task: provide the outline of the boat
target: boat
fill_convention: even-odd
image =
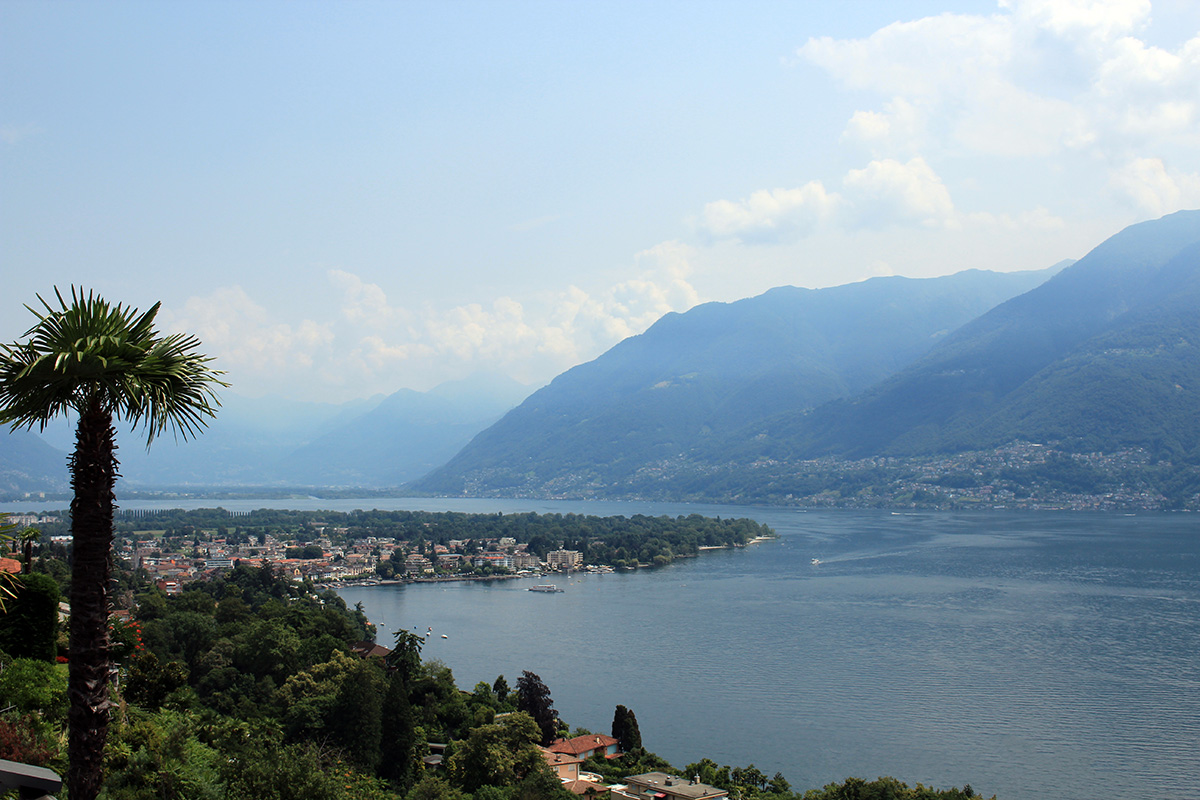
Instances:
[[[441,637],[443,639],[448,639],[448,635],[446,634],[442,634]]]
[[[814,565],[818,565],[822,563],[820,559],[815,557],[811,559],[811,564]]]
[[[547,593],[557,593],[565,591],[559,588],[554,584],[545,584],[543,585],[536,585],[529,587],[528,591]]]

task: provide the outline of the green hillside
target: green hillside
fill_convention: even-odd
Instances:
[[[882,278],[818,291],[786,287],[731,304],[709,303],[682,314],[669,314],[642,335],[625,340],[594,361],[566,372],[481,434],[444,467],[414,485],[419,490],[442,494],[476,490],[499,492],[537,484],[552,493],[556,481],[607,483],[659,462],[695,450],[783,412],[808,409],[860,391],[911,363],[958,327],[1001,302],[1043,282],[1053,270],[1007,274],[972,271],[935,279]]]
[[[805,458],[828,455],[857,459],[869,455],[910,455],[978,449],[1016,440],[1065,442],[1069,447],[1108,451],[1135,444],[1168,455],[1196,447],[1195,421],[1200,415],[1196,393],[1197,311],[1200,307],[1200,212],[1182,212],[1124,230],[1040,287],[1004,303],[956,332],[921,360],[859,396],[827,405],[811,414],[782,414],[755,428],[745,428],[714,446],[744,457]]]

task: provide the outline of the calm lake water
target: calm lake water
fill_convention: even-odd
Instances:
[[[504,673],[511,685],[525,668],[541,675],[567,723],[607,732],[617,703],[635,710],[646,745],[680,767],[703,756],[734,766],[752,762],[769,775],[781,770],[797,790],[853,776],[885,775],[942,787],[965,784],[1007,800],[1046,798],[1200,798],[1200,518],[1190,515],[1116,515],[1049,513],[974,513],[807,512],[750,507],[402,498],[343,501],[224,502],[226,509],[277,507],[349,510],[360,507],[477,511],[748,516],[775,527],[781,538],[738,551],[716,551],[657,570],[559,579],[563,594],[528,593],[534,579],[344,589],[347,603],[362,602],[386,645],[397,628],[435,629],[423,655],[448,663],[462,689]]]

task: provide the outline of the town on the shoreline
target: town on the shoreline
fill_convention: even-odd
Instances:
[[[247,513],[217,509],[121,512],[117,515],[115,553],[124,566],[169,594],[179,593],[188,583],[232,568],[237,564],[269,567],[295,580],[320,585],[387,582],[417,582],[505,578],[575,572],[604,572],[661,566],[708,549],[739,547],[775,534],[767,527],[748,519],[717,519],[693,515],[682,517],[599,517],[569,514],[477,514],[407,511],[304,512],[264,509]],[[70,544],[67,514],[15,514],[10,519],[21,526],[38,525],[52,550]]]

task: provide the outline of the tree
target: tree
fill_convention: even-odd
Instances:
[[[507,701],[510,690],[510,688],[503,674],[500,674],[497,678],[492,687],[497,699],[500,704],[503,704]]]
[[[366,661],[359,661],[346,676],[342,682],[334,704],[337,713],[330,726],[334,742],[342,747],[350,760],[371,772],[378,766],[381,757],[383,681],[383,675],[376,665]]]
[[[49,575],[35,573],[22,576],[15,599],[10,602],[6,613],[0,616],[0,649],[15,658],[29,658],[53,662],[57,654],[58,615],[60,594],[57,583]]]
[[[394,633],[394,648],[385,658],[385,665],[399,674],[406,684],[412,681],[421,665],[421,650],[424,643],[424,638],[404,630],[399,630]]]
[[[57,307],[38,297],[45,312],[27,306],[38,320],[19,342],[0,346],[0,421],[14,428],[44,427],[59,414],[77,414],[76,446],[71,457],[73,564],[71,596],[69,689],[68,792],[72,800],[92,800],[100,790],[108,722],[108,590],[113,532],[114,491],[118,470],[113,423],[116,418],[145,429],[148,443],[168,429],[184,440],[198,434],[219,407],[214,387],[227,385],[210,366],[211,359],[196,352],[200,342],[194,337],[178,333],[160,337],[154,325],[159,303],[145,313],[72,288],[69,303],[56,288]]]
[[[419,768],[420,763],[417,757],[418,731],[408,696],[407,681],[399,671],[392,671],[388,676],[381,711],[381,752],[380,775],[402,786],[408,785],[412,776]]]
[[[526,670],[517,681],[518,711],[524,711],[531,716],[541,731],[542,737],[541,745],[547,746],[557,737],[558,727],[558,712],[554,709],[549,689],[536,674]]]
[[[21,530],[18,537],[22,545],[23,555],[23,574],[29,574],[32,569],[33,547],[34,543],[40,541],[41,535],[41,529],[31,526]]]
[[[539,750],[535,747],[540,733],[535,721],[525,714],[518,713],[506,717],[500,722],[472,728],[465,741],[458,743],[447,764],[447,769],[453,783],[466,791],[474,793],[484,786],[513,786],[537,770],[547,768]]]
[[[639,727],[633,711],[622,705],[616,705],[612,727],[612,737],[618,739],[620,751],[626,754],[642,748],[642,744]]]

